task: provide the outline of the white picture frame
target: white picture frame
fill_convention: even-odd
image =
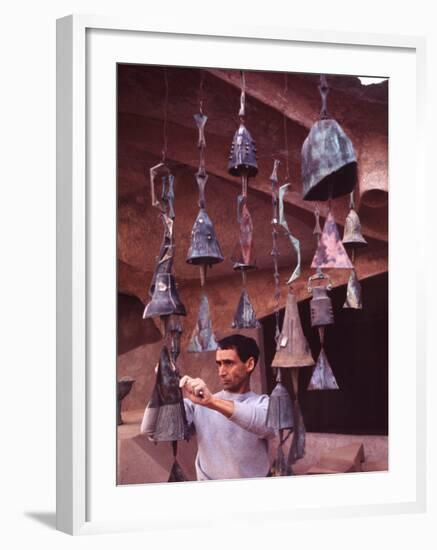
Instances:
[[[390,386],[390,436],[395,455],[406,454],[408,459],[402,463],[390,452],[390,472],[342,476],[265,480],[262,487],[255,481],[243,481],[124,487],[106,487],[111,475],[115,478],[114,457],[109,457],[115,422],[115,370],[101,378],[102,392],[96,397],[96,382],[100,361],[106,363],[105,354],[115,362],[115,318],[103,327],[102,306],[115,311],[114,273],[110,273],[97,291],[93,280],[103,272],[95,273],[94,254],[98,246],[102,271],[114,261],[115,244],[115,186],[115,120],[107,119],[104,128],[100,123],[114,105],[115,89],[110,89],[97,110],[92,86],[98,71],[100,86],[104,86],[115,60],[182,65],[184,57],[183,42],[198,56],[198,67],[204,63],[204,50],[220,41],[221,66],[226,66],[225,48],[237,46],[242,56],[256,47],[258,55],[247,59],[247,68],[269,68],[271,53],[290,48],[309,51],[305,66],[308,72],[321,72],[324,61],[317,60],[317,47],[330,52],[329,63],[337,62],[337,71],[349,74],[363,74],[362,70],[351,71],[352,63],[358,63],[357,51],[386,58],[377,71],[364,73],[369,76],[380,74],[385,63],[388,70],[383,72],[397,84],[390,90],[390,179],[414,177],[414,197],[426,195],[424,171],[424,110],[420,94],[425,88],[425,39],[420,37],[311,31],[295,29],[234,26],[228,30],[205,23],[200,36],[195,22],[191,25],[152,24],[115,18],[74,15],[57,21],[57,529],[71,534],[164,528],[170,515],[173,527],[203,526],[220,521],[220,506],[229,491],[230,482],[237,492],[244,482],[244,495],[236,492],[235,507],[252,503],[249,513],[239,518],[294,519],[355,515],[424,511],[426,503],[426,476],[425,325],[423,267],[414,272],[415,292],[405,298],[404,304],[414,336],[400,355],[401,362],[413,362],[415,369],[409,381],[416,412],[412,420],[404,417],[405,381],[394,372],[395,385]],[[405,341],[405,327],[398,321],[396,299],[404,289],[397,267],[401,238],[405,245],[417,243],[425,222],[414,209],[408,235],[402,232],[402,225],[396,217],[409,203],[401,183],[390,197],[390,258],[391,341]],[[403,129],[396,114],[402,109],[404,123],[415,134],[416,149],[413,167],[402,165],[403,142],[393,143]],[[415,449],[404,448],[397,416],[414,431]],[[190,502],[191,514],[184,514],[179,506],[163,515],[163,501],[169,497],[177,503]],[[206,494],[213,494],[217,506],[205,514],[197,503],[204,501]],[[280,497],[291,488],[296,495],[302,490],[309,495],[297,503]],[[154,40],[163,50],[137,48],[143,37]],[[107,140],[100,150],[91,149],[96,134],[105,132]],[[324,492],[351,494],[341,500],[323,499]],[[425,265],[423,245],[417,244],[417,266]],[[106,195],[97,214],[96,201],[103,188]],[[284,56],[277,55],[276,68],[287,67]],[[112,333],[114,348],[102,345]],[[365,485],[374,487],[366,494],[360,475],[366,475]],[[92,56],[100,53],[106,57],[102,64]],[[372,492],[378,485],[382,493],[377,500]],[[114,507],[105,509],[101,504],[112,500]],[[107,159],[108,166],[103,169],[100,157]],[[391,349],[390,370],[396,351]],[[404,487],[396,487],[404,476]],[[89,183],[107,181],[105,186]],[[145,503],[154,501],[153,510]]]

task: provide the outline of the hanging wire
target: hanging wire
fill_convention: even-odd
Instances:
[[[168,78],[167,69],[168,68],[164,67],[164,79],[165,89],[164,112],[163,134],[163,138],[162,162],[166,162],[168,148],[167,147],[167,130],[168,108],[168,98],[169,94],[168,89]]]
[[[288,139],[287,122],[287,118],[284,107],[283,116],[284,142],[285,154],[285,172],[286,170],[285,178],[288,182],[290,178],[289,165],[289,160]],[[283,91],[284,101],[285,103],[288,91],[288,77],[287,73],[284,73],[284,89]]]

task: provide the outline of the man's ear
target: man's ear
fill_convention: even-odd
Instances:
[[[247,372],[250,373],[254,370],[255,366],[255,362],[253,357],[250,357],[246,363]]]

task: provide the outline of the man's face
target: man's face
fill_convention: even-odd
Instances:
[[[218,369],[218,374],[222,383],[224,390],[236,393],[243,393],[249,390],[249,384],[250,374],[255,366],[253,358],[249,358],[247,362],[243,363],[234,349],[228,349],[224,350],[216,350],[216,361]]]

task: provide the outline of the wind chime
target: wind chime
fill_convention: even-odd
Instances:
[[[245,125],[246,112],[245,99],[245,76],[243,71],[241,75],[242,83],[241,88],[239,118],[240,122],[239,127],[234,135],[228,159],[228,173],[241,178],[242,191],[237,200],[237,221],[239,225],[239,241],[231,258],[234,263],[233,269],[241,272],[243,288],[232,325],[233,328],[257,328],[259,325],[246,288],[246,271],[256,269],[256,263],[253,253],[253,228],[252,219],[247,204],[247,195],[249,178],[256,176],[258,171],[255,142]]]
[[[351,258],[353,265],[348,282],[345,302],[343,306],[344,309],[362,309],[362,296],[361,285],[358,279],[355,266],[355,258],[356,250],[364,247],[368,244],[362,234],[360,220],[355,208],[353,192],[350,193],[350,209],[345,222],[343,239],[342,241],[344,246],[351,251]]]
[[[150,169],[150,178],[152,206],[158,208],[164,227],[163,239],[149,290],[150,300],[144,310],[143,318],[160,317],[163,329],[164,341],[156,368],[156,380],[152,395],[144,414],[142,429],[156,442],[171,442],[174,459],[168,482],[186,481],[186,479],[176,459],[178,441],[188,440],[189,434],[182,394],[179,384],[180,375],[176,363],[180,350],[180,341],[182,330],[180,316],[186,316],[186,310],[179,297],[175,280],[172,270],[175,252],[174,231],[175,212],[174,207],[174,179],[167,162],[167,134],[168,84],[166,68],[164,71],[165,89],[164,144],[161,162]],[[161,180],[161,191],[159,195],[156,193],[155,184]]]
[[[329,116],[327,108],[327,99],[329,88],[325,75],[321,75],[319,89],[322,101],[322,106],[319,119],[312,127],[302,147],[301,162],[304,200],[315,201],[328,201],[328,213],[322,231],[319,222],[320,211],[317,202],[315,208],[315,223],[314,234],[317,240],[317,247],[311,266],[317,272],[308,279],[308,291],[312,298],[310,304],[311,326],[318,329],[321,347],[308,390],[316,390],[339,389],[324,349],[325,328],[334,323],[332,303],[327,293],[333,288],[329,276],[323,273],[323,269],[354,269],[340,238],[331,205],[332,199],[343,195],[352,193],[356,182],[357,162],[352,143],[339,124]]]
[[[203,74],[202,72],[200,87],[200,104],[199,113],[193,116],[198,130],[199,168],[195,175],[199,191],[199,211],[191,233],[191,243],[186,260],[188,264],[198,265],[200,269],[201,295],[198,318],[189,343],[188,352],[195,352],[212,351],[217,349],[217,342],[212,329],[212,325],[207,294],[205,289],[207,268],[224,260],[215,232],[213,224],[206,211],[205,189],[208,178],[205,163],[205,151],[206,147],[205,132],[205,126],[208,118],[203,112]]]
[[[276,385],[270,397],[267,419],[267,424],[275,429],[279,435],[279,444],[276,458],[272,468],[272,474],[276,476],[293,475],[292,464],[304,456],[305,448],[305,436],[306,432],[298,398],[298,377],[300,368],[315,365],[309,347],[303,332],[298,310],[296,297],[292,289],[292,283],[301,275],[301,265],[300,242],[292,235],[285,217],[284,196],[290,185],[287,131],[287,121],[284,113],[284,135],[286,158],[286,183],[278,188],[278,177],[277,173],[279,161],[275,160],[272,174],[270,178],[272,186],[272,201],[273,209],[272,230],[275,291],[275,317],[276,325],[275,329],[276,351],[271,367],[276,369]],[[293,272],[287,281],[288,291],[282,330],[279,332],[279,314],[278,310],[280,295],[278,264],[277,229],[281,227],[296,252],[297,264]],[[286,388],[282,384],[282,369],[291,369],[291,374],[293,390],[293,401]],[[282,446],[293,431],[293,437],[287,459],[285,460]],[[287,75],[285,75],[285,83],[284,96],[287,89]],[[289,432],[285,438],[283,433],[287,428]]]

